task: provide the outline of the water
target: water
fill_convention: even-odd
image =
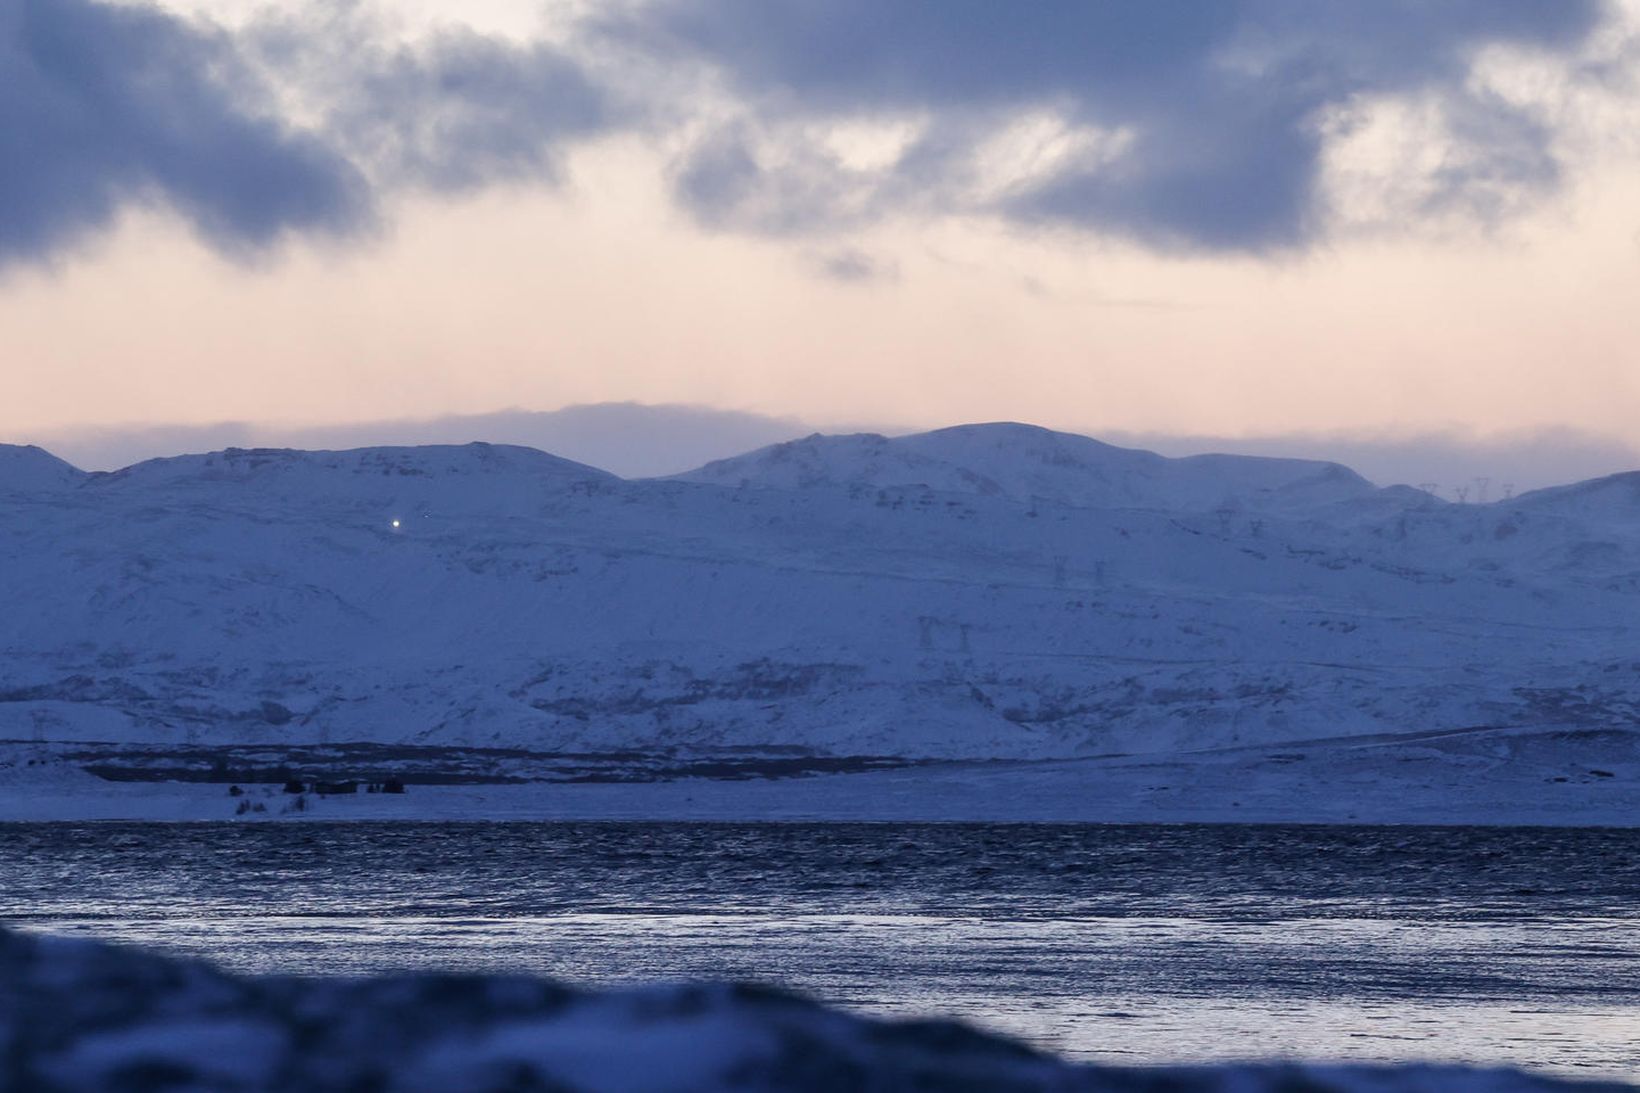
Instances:
[[[1571,829],[875,824],[306,824],[0,824],[0,923],[115,939],[209,957],[239,971],[338,975],[396,968],[528,971],[586,984],[732,977],[784,984],[867,1013],[955,1015],[1079,1059],[1134,1063],[1282,1056],[1383,1060],[1438,1059],[1628,1079],[1640,1075],[1640,831]]]

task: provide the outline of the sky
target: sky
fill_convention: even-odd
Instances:
[[[40,443],[91,466],[234,439],[418,442],[462,428],[574,446],[655,474],[734,442],[810,429],[909,429],[1013,419],[1171,450],[1225,449],[1374,459],[1377,477],[1442,481],[1490,469],[1529,484],[1640,467],[1640,0],[1145,0],[1004,5],[977,0],[681,0],[281,3],[234,0],[0,0],[0,440]]]

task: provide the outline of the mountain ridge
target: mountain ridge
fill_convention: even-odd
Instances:
[[[1640,662],[1634,659],[1640,564],[1622,477],[1565,495],[1458,506],[1406,488],[1377,489],[1337,464],[1210,457],[1170,460],[1025,426],[975,426],[898,439],[859,437],[788,447],[792,486],[741,486],[740,475],[626,480],[528,448],[478,445],[320,453],[248,449],[155,461],[5,498],[0,513],[0,740],[231,749],[361,744],[666,757],[754,754],[908,761],[1038,760],[1177,752],[1496,727],[1492,748],[1520,752],[1520,733],[1634,732],[1640,725]]]
[[[154,457],[112,470],[85,472],[38,445],[0,444],[0,489],[27,486],[19,467],[52,485],[123,479],[166,468],[312,457],[334,460],[342,456],[383,457],[392,453],[508,452],[515,459],[544,456],[565,471],[602,479],[688,481],[730,485],[753,484],[758,464],[800,464],[802,455],[851,444],[878,454],[901,453],[909,466],[935,469],[952,461],[942,443],[951,439],[989,438],[1002,450],[1008,441],[1030,438],[1101,454],[1131,473],[1153,475],[1164,468],[1222,476],[1232,470],[1261,473],[1277,485],[1255,483],[1252,488],[1263,491],[1304,484],[1305,477],[1334,481],[1346,492],[1414,490],[1402,482],[1377,487],[1345,464],[1330,460],[1214,452],[1175,456],[1111,444],[1088,436],[1016,422],[968,423],[898,436],[875,433],[815,433],[753,449],[654,480],[644,476],[627,477],[529,445],[475,441],[458,444],[374,445],[347,448],[237,447]],[[1506,505],[1531,499],[1532,503],[1584,487],[1640,481],[1638,469],[1541,488],[1510,498],[1459,503]],[[814,475],[794,485],[932,485],[913,478],[892,482],[833,480],[818,466]],[[963,492],[1008,493],[980,471],[956,472]],[[1110,471],[1070,458],[1062,462],[1073,469]]]
[[[1003,422],[956,426],[892,439],[878,434],[813,435],[711,463],[673,478],[684,481],[772,488],[914,486],[1093,507],[1148,507],[1201,512],[1227,503],[1320,502],[1367,494],[1375,487],[1345,466],[1325,462],[1214,454],[1172,458],[1137,449],[1121,448],[1087,437],[1017,423]]]
[[[39,446],[0,444],[0,492],[21,492],[48,489],[63,489],[77,484],[86,478],[87,474]]]

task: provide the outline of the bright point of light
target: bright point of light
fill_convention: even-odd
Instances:
[[[395,529],[400,528],[400,520],[396,518],[391,521],[391,526]]]

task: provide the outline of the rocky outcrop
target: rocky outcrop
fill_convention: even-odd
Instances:
[[[246,978],[228,975],[206,964],[96,944],[0,931],[0,1088],[65,1093],[83,1090],[668,1090],[926,1090],[1087,1091],[1091,1093],[1335,1093],[1530,1093],[1615,1091],[1626,1086],[1574,1084],[1508,1072],[1419,1067],[1397,1069],[1279,1065],[1139,1071],[1075,1066],[959,1024],[938,1021],[886,1022],[859,1018],[780,991],[741,985],[697,985],[591,993],[532,978],[423,975],[357,979]]]

